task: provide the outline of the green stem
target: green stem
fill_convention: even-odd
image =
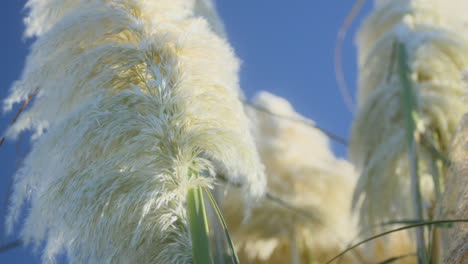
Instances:
[[[414,140],[410,147],[409,158],[411,173],[411,182],[412,196],[414,212],[414,216],[416,220],[423,220],[423,213],[422,200],[420,190],[419,181],[418,168],[417,149]],[[415,229],[416,235],[417,249],[418,261],[420,264],[424,264],[428,263],[427,258],[426,250],[425,246],[424,227],[419,227]]]
[[[290,240],[291,250],[291,264],[300,264],[300,254],[299,249],[297,243],[296,230],[294,229],[291,234]]]
[[[417,146],[415,139],[417,112],[416,101],[414,97],[412,83],[410,77],[411,71],[408,65],[405,45],[399,42],[397,50],[398,70],[402,86],[401,98],[406,124],[406,134],[407,138],[409,162],[411,178],[412,200],[413,202],[414,216],[416,220],[423,220],[423,207],[419,183],[418,167]],[[416,230],[417,249],[418,261],[421,264],[427,263],[427,258],[425,246],[424,230],[423,227],[417,227]]]
[[[442,253],[441,250],[442,250],[440,242],[440,235],[439,228],[436,226],[434,226],[432,230],[432,242],[430,254],[430,263],[432,264],[436,264],[441,263],[441,258],[442,260],[441,253]]]
[[[209,190],[205,186],[205,191],[214,209],[219,221],[222,226],[225,233],[225,235],[231,251],[233,264],[239,264],[239,260],[231,237],[229,232],[225,221],[220,209],[219,208],[216,202],[216,201]]]
[[[434,183],[436,199],[436,202],[438,202],[442,199],[443,187],[443,183],[441,175],[443,175],[443,166],[444,160],[448,160],[437,150],[435,151],[439,154],[432,153],[434,152],[431,148],[428,147],[427,149],[430,153],[429,158],[429,164]],[[432,136],[430,143],[433,149],[437,148],[435,147],[433,142],[438,142],[437,134]],[[434,213],[437,214],[441,212],[439,212]],[[439,155],[443,157],[441,157],[437,156]]]
[[[431,174],[433,178],[435,193],[435,197],[437,202],[441,200],[442,194],[442,185],[440,181],[440,175],[441,175],[440,171],[442,166],[441,167],[441,162],[435,159],[434,157],[430,156],[429,158],[430,168]]]
[[[187,196],[187,207],[190,230],[191,237],[192,243],[192,248],[193,260],[194,264],[212,264],[212,260],[210,252],[210,247],[208,235],[208,224],[205,207],[203,193],[201,187],[189,189]]]
[[[442,185],[440,181],[442,172],[442,161],[438,159],[432,155],[429,155],[429,163],[431,171],[431,174],[433,177],[435,191],[436,201],[435,203],[440,202],[442,198]],[[429,258],[431,264],[437,264],[441,262],[441,248],[439,230],[438,226],[434,226],[431,231],[431,244]],[[441,210],[439,207],[439,212],[436,212],[437,208],[438,207],[434,206],[433,211],[433,215],[441,215]]]

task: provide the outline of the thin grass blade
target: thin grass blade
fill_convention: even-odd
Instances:
[[[404,258],[416,256],[418,255],[415,253],[410,253],[412,254],[408,254],[394,257],[390,258],[376,264],[387,264],[392,263],[398,260],[400,260]]]
[[[204,188],[207,195],[210,201],[211,205],[212,205],[221,224],[225,233],[232,255],[232,260],[234,264],[239,264],[239,260],[231,237],[225,221],[220,209],[219,208],[216,202],[216,201],[210,191],[206,188]]]
[[[411,71],[408,64],[408,60],[405,45],[402,43],[398,43],[397,53],[398,71],[400,77],[402,90],[401,91],[401,100],[406,123],[406,132],[408,147],[408,153],[411,178],[411,184],[413,204],[414,216],[416,220],[423,220],[423,207],[421,194],[419,184],[417,146],[415,139],[416,127],[416,123],[418,119],[416,101],[413,93],[413,89],[411,79],[410,80]],[[418,263],[427,263],[427,255],[425,246],[424,229],[421,227],[416,229],[416,236],[418,259]]]
[[[208,232],[208,224],[206,212],[204,202],[202,189],[199,187],[190,189],[187,196],[187,206],[191,237],[192,241],[192,246],[193,258],[194,264],[212,264],[212,259],[210,251],[209,239]]]
[[[336,260],[348,252],[361,245],[378,238],[392,233],[408,229],[415,228],[423,226],[432,225],[444,224],[453,223],[463,223],[468,222],[468,219],[455,219],[451,220],[446,220],[428,221],[402,227],[390,230],[376,235],[368,238],[349,247],[345,250],[328,261],[326,264],[329,264]]]

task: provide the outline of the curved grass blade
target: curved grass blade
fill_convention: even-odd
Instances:
[[[218,206],[213,196],[209,190],[205,186],[205,191],[211,203],[222,226],[225,233],[226,237],[227,240],[232,253],[232,259],[234,264],[239,264],[239,260],[235,250],[233,242],[228,229],[224,218],[222,215],[221,211]]]
[[[336,260],[348,252],[361,245],[378,238],[389,234],[392,233],[408,229],[424,226],[430,225],[434,225],[448,223],[457,223],[468,222],[468,219],[455,219],[451,220],[447,220],[427,221],[416,224],[406,226],[384,232],[368,238],[362,241],[357,243],[343,251],[325,263],[329,264]]]
[[[383,226],[394,225],[405,224],[409,225],[410,224],[415,224],[423,222],[426,222],[423,220],[415,220],[404,219],[400,220],[395,220],[384,222],[380,225]]]
[[[387,259],[381,262],[380,262],[376,264],[388,264],[407,257],[417,256],[417,254],[416,253],[412,253],[410,254],[409,254],[393,257]]]

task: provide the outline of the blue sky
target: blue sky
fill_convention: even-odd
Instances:
[[[348,137],[352,115],[345,106],[339,92],[335,79],[333,64],[333,51],[337,32],[346,15],[352,7],[355,1],[309,0],[294,0],[288,1],[268,0],[218,0],[218,9],[227,29],[228,37],[237,54],[243,62],[241,72],[241,86],[249,99],[258,91],[265,90],[286,98],[292,103],[298,112],[316,121],[318,125],[343,137]],[[22,38],[23,27],[22,20],[25,13],[22,9],[26,0],[8,0],[3,2],[3,6],[0,10],[0,24],[2,35],[0,43],[0,98],[5,98],[13,81],[19,78],[24,64],[30,42]],[[15,169],[27,150],[29,140],[25,134],[19,142],[6,142],[0,150],[0,211],[4,214],[8,187]],[[353,38],[358,23],[354,23],[348,36],[343,51],[343,66],[351,93],[355,94],[356,74],[356,55]],[[30,247],[13,249],[5,253],[0,253],[0,263],[40,263],[40,254],[34,254]],[[0,131],[4,131],[14,114],[10,113],[0,116]],[[0,244],[15,240],[18,234],[6,237],[2,226],[0,233]],[[333,144],[334,151],[340,156],[346,156],[346,150],[338,144]],[[356,20],[360,21],[370,8],[369,2]]]

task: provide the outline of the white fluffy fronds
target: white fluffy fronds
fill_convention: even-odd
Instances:
[[[357,42],[359,49],[358,60],[360,65],[364,64],[369,54],[374,48],[376,42],[390,31],[394,30],[395,25],[402,23],[402,22],[411,27],[415,26],[419,27],[424,26],[455,31],[459,35],[467,36],[468,33],[464,29],[467,24],[468,20],[465,15],[465,10],[468,9],[468,3],[464,0],[375,0],[375,8],[363,24],[357,35]]]
[[[4,101],[4,110],[10,110],[13,104],[23,101],[38,87],[39,92],[29,111],[8,131],[8,136],[14,137],[24,129],[36,128],[36,138],[52,123],[61,119],[78,105],[92,98],[92,92],[103,88],[117,90],[122,89],[122,85],[139,81],[135,72],[144,66],[138,51],[147,49],[149,38],[159,38],[155,42],[177,41],[175,45],[184,45],[185,53],[199,53],[203,50],[208,53],[206,58],[199,58],[197,66],[205,66],[215,57],[217,62],[223,61],[222,65],[230,65],[224,69],[209,73],[220,74],[224,86],[228,81],[231,86],[237,86],[238,61],[233,55],[228,44],[213,33],[199,13],[194,11],[195,0],[123,1],[78,1],[33,0],[28,4],[31,10],[29,19],[35,24],[47,27],[33,45],[21,78],[12,88],[10,96]],[[215,12],[206,3],[196,5],[206,7],[202,10]],[[189,34],[198,36],[188,38]],[[213,84],[221,80],[212,80]],[[208,68],[213,70],[215,65]]]
[[[166,82],[179,82],[186,98],[203,98],[203,102],[190,105],[191,111],[201,113],[195,117],[204,120],[209,120],[223,127],[230,128],[237,136],[235,146],[226,147],[225,155],[215,157],[222,164],[231,164],[222,172],[236,183],[249,182],[250,193],[261,194],[264,184],[262,171],[249,130],[248,122],[239,99],[241,95],[238,85],[238,61],[226,41],[212,32],[204,19],[188,15],[172,17],[167,14],[176,13],[177,6],[180,14],[189,13],[186,6],[192,1],[180,0],[173,3],[165,0],[155,1],[85,1],[76,10],[65,17],[35,43],[26,65],[22,79],[14,86],[10,97],[5,100],[5,105],[8,110],[13,103],[24,100],[35,87],[39,87],[40,91],[35,101],[30,108],[9,131],[8,135],[14,137],[25,128],[36,127],[39,136],[45,127],[61,120],[81,105],[93,99],[97,91],[107,90],[116,92],[137,87],[147,93],[154,93],[152,82],[168,76],[176,69],[179,75],[176,79],[165,79]]]
[[[207,20],[214,31],[221,36],[225,36],[225,29],[224,24],[220,18],[216,10],[216,7],[215,0],[196,0],[195,9],[195,14],[203,17]]]
[[[15,176],[15,185],[8,220],[10,230],[25,201],[31,201],[31,206],[22,233],[23,240],[39,246],[45,241],[44,262],[52,261],[55,255],[65,250],[71,263],[191,263],[191,248],[185,212],[185,197],[189,189],[202,186],[210,186],[216,173],[224,174],[231,183],[243,186],[245,200],[259,197],[264,193],[265,178],[241,102],[237,76],[238,62],[227,43],[212,31],[205,20],[192,16],[193,11],[186,8],[187,1],[175,1],[172,6],[168,1],[80,1],[80,6],[62,18],[38,39],[29,58],[22,80],[15,86],[6,106],[22,99],[34,85],[40,86],[40,93],[31,108],[11,131],[11,135],[38,123],[50,123],[49,130],[36,141],[22,168]],[[205,176],[197,178],[193,174]]]
[[[271,200],[265,200],[252,209],[250,218],[242,219],[242,193],[234,188],[229,189],[223,202],[224,214],[241,256],[250,262],[279,263],[290,263],[291,239],[295,240],[300,251],[301,258],[306,259],[310,255],[323,261],[337,253],[354,235],[354,222],[350,214],[350,200],[355,181],[355,176],[352,166],[346,161],[335,158],[330,150],[327,137],[321,132],[304,124],[279,118],[253,109],[249,114],[255,126],[257,146],[266,169],[269,192],[302,211],[287,208]],[[286,100],[262,91],[256,97],[255,104],[259,107],[279,115],[303,119]]]
[[[353,124],[350,146],[350,158],[361,174],[355,191],[354,204],[360,207],[360,221],[362,228],[385,221],[412,217],[409,169],[403,109],[401,105],[401,81],[398,74],[396,52],[396,43],[400,42],[406,46],[413,87],[419,116],[417,132],[433,140],[436,147],[445,155],[455,128],[463,113],[468,110],[468,106],[462,99],[466,91],[466,85],[462,79],[462,72],[468,65],[468,39],[455,30],[457,24],[460,28],[466,19],[442,16],[460,1],[445,1],[443,6],[439,0],[421,1],[396,0],[381,2],[363,24],[359,33],[357,43],[360,56],[359,89],[358,95],[359,107],[358,115]],[[433,199],[433,186],[427,162],[431,155],[421,145],[419,153],[422,194],[427,203]],[[441,9],[431,9],[437,7]]]
[[[442,200],[438,206],[440,219],[468,219],[468,129],[468,114],[465,114],[461,121],[459,126],[456,132],[451,146],[450,157],[453,165],[445,190]],[[468,245],[468,223],[458,223],[449,228],[445,228],[441,229],[443,235],[441,244],[444,249],[444,263],[449,264],[453,263],[460,264],[465,263],[467,259]]]
[[[25,6],[29,12],[24,21],[26,25],[25,37],[39,36],[48,31],[63,18],[73,12],[77,11],[87,2],[99,2],[95,0],[29,0]],[[141,3],[146,2],[147,7],[151,6],[151,10],[147,10],[147,14],[159,14],[152,19],[160,19],[164,15],[166,20],[169,18],[178,18],[191,15],[193,9],[196,16],[201,16],[207,19],[214,31],[222,35],[224,31],[224,26],[215,9],[215,5],[214,0],[160,0],[156,1],[144,0],[140,0]],[[111,2],[114,0],[103,0],[107,2]],[[123,4],[126,0],[120,0]]]
[[[38,36],[43,34],[46,32],[65,15],[69,12],[76,8],[83,0],[30,0],[26,3],[25,8],[29,10],[28,16],[24,20],[26,28],[25,33],[26,37]]]
[[[31,208],[22,233],[23,240],[40,246],[42,241],[47,241],[43,259],[46,263],[65,248],[71,263],[180,263],[190,263],[191,249],[184,204],[187,190],[199,186],[209,186],[211,179],[190,177],[191,171],[212,175],[213,168],[203,152],[218,151],[212,147],[220,143],[215,140],[230,132],[207,126],[184,112],[182,104],[193,103],[185,98],[176,96],[168,100],[163,97],[128,91],[113,96],[103,97],[96,102],[85,106],[60,124],[54,127],[37,142],[25,161],[25,165],[16,176],[14,198],[8,222],[10,226],[20,209],[19,205],[25,199],[31,200]]]
[[[50,129],[36,144],[15,179],[15,189],[8,222],[10,226],[19,213],[22,200],[31,200],[31,208],[21,235],[24,240],[40,246],[42,241],[47,241],[44,256],[45,263],[65,248],[70,261],[76,263],[184,263],[191,259],[191,250],[184,205],[187,190],[199,186],[209,186],[211,179],[190,177],[191,171],[213,176],[215,172],[211,161],[224,155],[227,149],[238,142],[236,136],[227,128],[197,119],[195,114],[186,109],[186,105],[201,103],[198,98],[190,99],[181,94],[167,98],[167,94],[155,95],[145,94],[139,91],[123,91],[116,95],[106,96],[96,102],[86,105],[60,124]]]

